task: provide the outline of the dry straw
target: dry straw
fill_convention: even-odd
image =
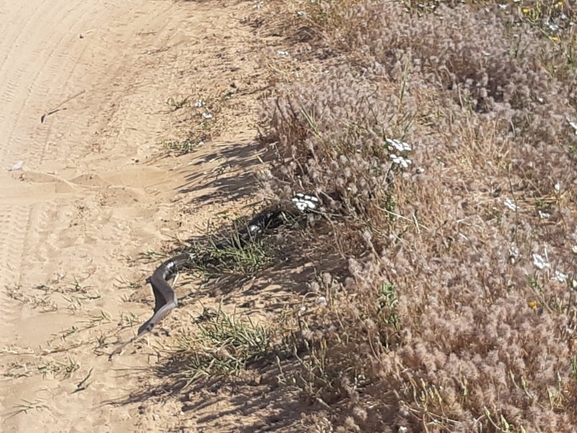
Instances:
[[[302,57],[315,67],[267,101],[262,127],[263,140],[276,146],[278,156],[268,188],[283,198],[295,189],[315,192],[324,198],[329,222],[316,228],[331,232],[318,251],[335,251],[345,270],[318,288],[330,302],[316,313],[300,319],[301,339],[308,350],[296,383],[327,412],[336,431],[527,431],[572,432],[577,424],[577,356],[574,349],[576,311],[574,290],[577,286],[577,207],[576,186],[577,138],[570,122],[576,122],[573,27],[561,22],[572,17],[562,4],[531,19],[513,4],[447,7],[429,3],[420,8],[382,1],[336,2],[311,2],[282,29],[306,53],[322,52],[322,58]],[[548,24],[560,22],[554,35]]]

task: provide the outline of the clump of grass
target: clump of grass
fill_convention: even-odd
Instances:
[[[218,377],[239,375],[244,369],[247,363],[257,360],[267,354],[270,349],[269,330],[265,327],[255,323],[248,317],[219,311],[204,322],[198,324],[197,332],[178,338],[176,351],[171,362],[179,364],[179,375],[190,384],[203,377],[212,376]]]
[[[225,276],[239,276],[243,277],[252,276],[258,272],[270,266],[273,262],[271,247],[265,240],[260,239],[248,243],[241,248],[233,243],[218,243],[213,240],[206,244],[196,244],[192,246],[191,255],[199,258],[192,261],[190,268],[205,278],[219,278]]]
[[[32,290],[43,293],[40,295],[35,293],[31,295],[25,294],[20,286],[10,287],[7,290],[8,295],[12,298],[35,309],[39,309],[43,312],[52,312],[58,310],[59,306],[55,299],[55,294],[59,294],[67,303],[67,308],[74,312],[84,308],[84,302],[100,299],[101,295],[96,291],[91,290],[89,286],[84,286],[76,280],[72,286],[56,287],[51,287],[44,285],[35,286]]]
[[[167,103],[171,108],[175,123],[179,129],[184,130],[184,138],[166,140],[162,142],[164,148],[180,155],[190,153],[202,146],[207,142],[219,136],[224,130],[226,125],[224,117],[226,110],[226,106],[232,96],[231,92],[218,88],[214,90],[203,95],[199,94],[196,98],[192,97],[178,98],[168,98]]]
[[[11,298],[22,303],[28,305],[32,308],[41,310],[43,312],[52,312],[58,310],[58,306],[48,294],[40,296],[41,295],[28,295],[23,293],[21,286],[13,286],[6,288],[7,295]]]
[[[208,228],[207,240],[192,243],[188,250],[192,258],[189,267],[203,277],[209,279],[227,276],[251,277],[259,272],[270,267],[274,263],[277,247],[274,241],[270,227],[261,227],[265,233],[253,236],[247,232],[247,218],[241,218],[233,222],[232,229],[216,234],[212,227]],[[298,224],[299,218],[287,211],[278,217],[283,220],[285,227]],[[266,213],[266,208],[262,213]]]
[[[167,105],[170,107],[172,111],[176,111],[189,105],[189,103],[190,97],[182,97],[184,98],[175,97],[177,98],[171,97],[167,99]]]
[[[147,262],[151,262],[168,258],[168,254],[160,252],[152,250],[151,250],[139,253],[138,257],[147,261]]]
[[[63,298],[67,301],[68,305],[68,309],[74,312],[83,309],[85,301],[91,301],[96,300],[101,298],[101,294],[96,291],[91,291],[92,288],[81,285],[77,280],[73,287],[67,290],[61,291]]]
[[[40,374],[44,377],[48,376],[65,379],[69,378],[80,368],[80,364],[75,360],[67,356],[64,361],[48,361],[44,358],[42,362],[30,363],[13,362],[8,365],[6,371],[2,374],[6,377],[14,378],[25,377],[29,377],[35,374]]]
[[[162,143],[163,147],[168,150],[176,152],[179,154],[186,154],[190,153],[194,151],[202,144],[202,140],[198,141],[195,137],[188,136],[181,140],[167,140]]]
[[[10,362],[6,367],[3,373],[4,377],[12,378],[29,377],[32,373],[32,371],[26,363],[16,362]]]
[[[45,377],[48,375],[55,377],[59,377],[60,376],[66,379],[72,376],[72,374],[80,368],[80,364],[75,360],[69,357],[67,357],[64,362],[48,362],[37,367],[38,371]]]

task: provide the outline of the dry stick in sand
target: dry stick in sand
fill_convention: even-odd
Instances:
[[[53,114],[57,113],[58,111],[62,111],[67,109],[66,107],[62,108],[59,108],[63,105],[86,92],[83,90],[79,92],[71,96],[63,101],[55,107],[42,115],[40,120],[42,124],[43,123],[46,117]]]

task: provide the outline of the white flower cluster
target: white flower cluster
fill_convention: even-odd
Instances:
[[[412,149],[410,145],[399,140],[395,139],[386,138],[386,142],[387,142],[389,146],[388,145],[389,150],[393,150],[394,149],[400,152],[404,152],[411,151]]]
[[[514,201],[509,198],[504,201],[504,205],[509,209],[513,211],[515,211],[517,210],[517,206],[514,202]]]
[[[545,251],[545,255],[544,257],[538,254],[534,253],[533,256],[533,262],[535,266],[536,267],[541,270],[545,269],[550,267],[550,263],[549,263],[546,250]]]
[[[561,271],[557,270],[556,270],[554,274],[551,278],[553,280],[557,281],[561,283],[565,283],[567,281],[568,277],[569,276]]]
[[[391,159],[394,163],[399,165],[406,169],[412,162],[410,159],[402,157],[403,156],[398,156],[395,154],[390,154]]]
[[[535,253],[533,255],[533,262],[534,266],[540,270],[551,269],[551,263],[550,265],[547,249],[544,249],[544,254],[542,255]],[[565,273],[562,270],[556,269],[550,277],[551,280],[556,281],[560,283],[567,283],[569,279],[569,275]],[[572,285],[575,285],[575,281],[572,281]]]
[[[388,148],[390,151],[405,152],[411,151],[412,149],[410,145],[406,143],[399,140],[395,139],[386,138],[385,140],[388,144]],[[393,162],[394,163],[401,166],[401,167],[406,169],[412,164],[411,160],[395,153],[390,153],[390,157]]]

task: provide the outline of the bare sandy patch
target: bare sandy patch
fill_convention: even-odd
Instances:
[[[253,187],[253,172],[260,164],[254,140],[254,95],[266,86],[257,67],[254,36],[241,20],[252,11],[252,3],[222,4],[164,1],[98,2],[32,0],[15,4],[0,3],[5,28],[0,46],[0,169],[0,311],[4,322],[0,330],[0,363],[3,373],[0,397],[1,431],[168,431],[179,428],[220,428],[231,432],[241,424],[253,426],[260,415],[250,415],[237,400],[232,406],[222,407],[224,394],[235,400],[234,391],[222,389],[165,400],[142,394],[148,383],[160,380],[151,377],[149,367],[159,361],[155,346],[165,335],[154,335],[138,344],[127,355],[109,362],[107,357],[117,341],[129,337],[151,311],[152,296],[144,281],[158,263],[157,255],[148,263],[138,254],[149,251],[161,251],[166,240],[175,244],[203,231],[207,223],[235,208],[242,214]],[[165,143],[193,137],[206,125],[208,141],[195,143],[195,152],[185,155],[167,152]],[[185,312],[178,311],[166,321],[166,328],[203,311],[200,304]],[[174,105],[186,99],[186,110]],[[265,411],[272,404],[269,400],[260,407]],[[207,105],[193,106],[202,99]],[[220,410],[229,414],[220,419]]]

